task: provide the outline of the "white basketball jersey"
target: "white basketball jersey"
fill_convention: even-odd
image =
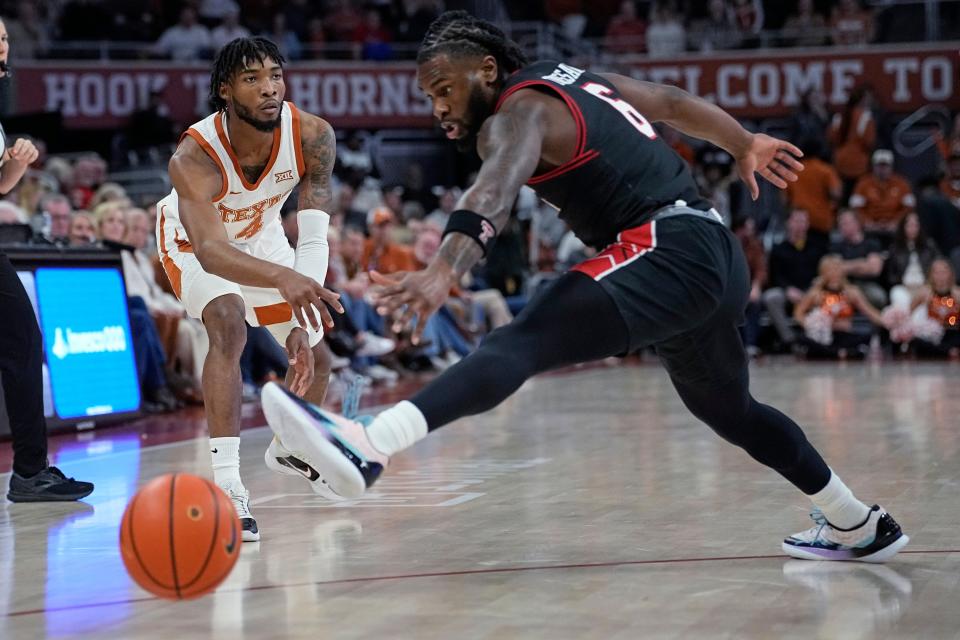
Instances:
[[[281,123],[274,131],[271,152],[264,169],[256,182],[250,183],[245,177],[229,140],[225,113],[217,112],[192,125],[182,136],[190,135],[219,166],[223,183],[221,191],[212,201],[220,216],[231,242],[246,243],[256,240],[266,226],[279,223],[281,207],[303,175],[304,169],[300,132],[300,115],[293,102],[284,102],[281,108]],[[167,218],[176,217],[175,237],[180,245],[190,242],[178,216],[180,207],[174,206],[166,209]],[[177,194],[173,189],[171,199],[176,200]]]

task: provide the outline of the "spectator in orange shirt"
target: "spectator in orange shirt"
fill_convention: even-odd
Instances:
[[[876,142],[876,122],[871,111],[873,98],[870,89],[862,86],[853,90],[842,113],[835,114],[828,133],[829,141],[834,149],[834,165],[843,181],[844,189],[842,196],[843,203],[848,200],[857,180],[869,171],[869,156]]]
[[[375,270],[383,274],[416,270],[416,262],[412,249],[394,242],[391,237],[395,222],[394,215],[388,207],[377,207],[369,211],[367,222],[370,236],[366,242],[362,262],[365,271]]]
[[[858,212],[863,222],[864,229],[868,234],[878,238],[884,246],[888,246],[901,219],[915,207],[915,199],[910,185],[905,178],[895,173],[893,169],[894,152],[884,149],[879,149],[873,153],[873,172],[859,179],[850,200],[850,207]]]
[[[951,149],[946,161],[946,175],[940,183],[940,188],[943,193],[951,202],[955,206],[960,208],[960,143],[955,143]]]
[[[782,193],[790,209],[801,209],[808,212],[810,227],[808,234],[810,240],[826,245],[835,223],[836,206],[842,194],[842,186],[840,178],[836,170],[822,159],[823,148],[819,140],[811,139],[802,143],[801,147],[804,153],[804,170],[798,174],[798,180],[789,184]]]

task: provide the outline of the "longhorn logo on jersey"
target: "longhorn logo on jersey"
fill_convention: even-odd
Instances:
[[[265,210],[276,205],[285,199],[291,191],[287,191],[239,209],[233,209],[221,203],[217,203],[217,208],[224,223],[242,222],[250,219],[252,222],[235,235],[236,239],[249,239],[256,235],[263,226],[263,215]]]

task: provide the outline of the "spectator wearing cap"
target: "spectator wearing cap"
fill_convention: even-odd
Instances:
[[[365,271],[375,270],[384,274],[388,274],[400,271],[409,271],[417,269],[413,252],[410,248],[399,244],[393,241],[392,234],[395,223],[395,217],[388,207],[377,207],[370,210],[368,214],[367,224],[369,235],[365,245],[362,262]]]
[[[940,188],[943,193],[956,207],[960,208],[960,143],[953,144],[946,159],[946,174],[940,183]]]
[[[915,199],[910,185],[905,178],[895,173],[893,169],[894,156],[892,150],[878,149],[872,155],[872,172],[860,178],[857,182],[850,200],[850,207],[859,213],[865,230],[868,234],[876,237],[885,245],[889,244],[900,220],[915,207]]]
[[[808,212],[810,224],[809,236],[811,240],[825,244],[829,243],[829,236],[834,226],[836,206],[842,194],[842,186],[840,178],[835,168],[822,159],[823,148],[818,139],[807,139],[802,146],[804,157],[804,170],[798,173],[798,179],[794,182],[788,182],[785,190],[781,192],[791,209],[802,209]]]

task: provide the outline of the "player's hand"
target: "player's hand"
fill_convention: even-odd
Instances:
[[[781,189],[786,188],[788,181],[793,182],[797,180],[797,173],[803,170],[803,164],[796,159],[804,155],[799,148],[787,142],[762,134],[753,134],[751,146],[736,159],[739,176],[748,185],[753,201],[759,197],[759,188],[754,174],[758,173],[775,186]]]
[[[339,301],[339,294],[326,289],[314,280],[289,268],[281,277],[277,285],[277,289],[283,298],[291,305],[295,318],[301,327],[305,327],[308,323],[317,331],[321,331],[321,325],[315,313],[319,313],[322,324],[329,328],[334,326],[332,317],[327,307],[328,305],[339,313],[343,313],[344,309]]]
[[[427,320],[447,299],[451,285],[451,272],[432,265],[423,270],[414,272],[399,272],[388,277],[374,271],[370,272],[371,281],[375,286],[371,288],[374,305],[378,313],[393,320],[392,329],[398,333],[415,321],[411,338],[412,344],[418,344]]]
[[[314,376],[314,354],[309,345],[309,338],[305,329],[296,326],[288,335],[285,346],[287,351],[289,366],[294,370],[294,376],[290,384],[290,391],[302,398],[313,384]]]
[[[27,139],[20,138],[15,141],[14,146],[8,149],[8,154],[9,160],[15,162],[24,166],[28,166],[34,162],[39,156],[39,152],[33,142]]]

